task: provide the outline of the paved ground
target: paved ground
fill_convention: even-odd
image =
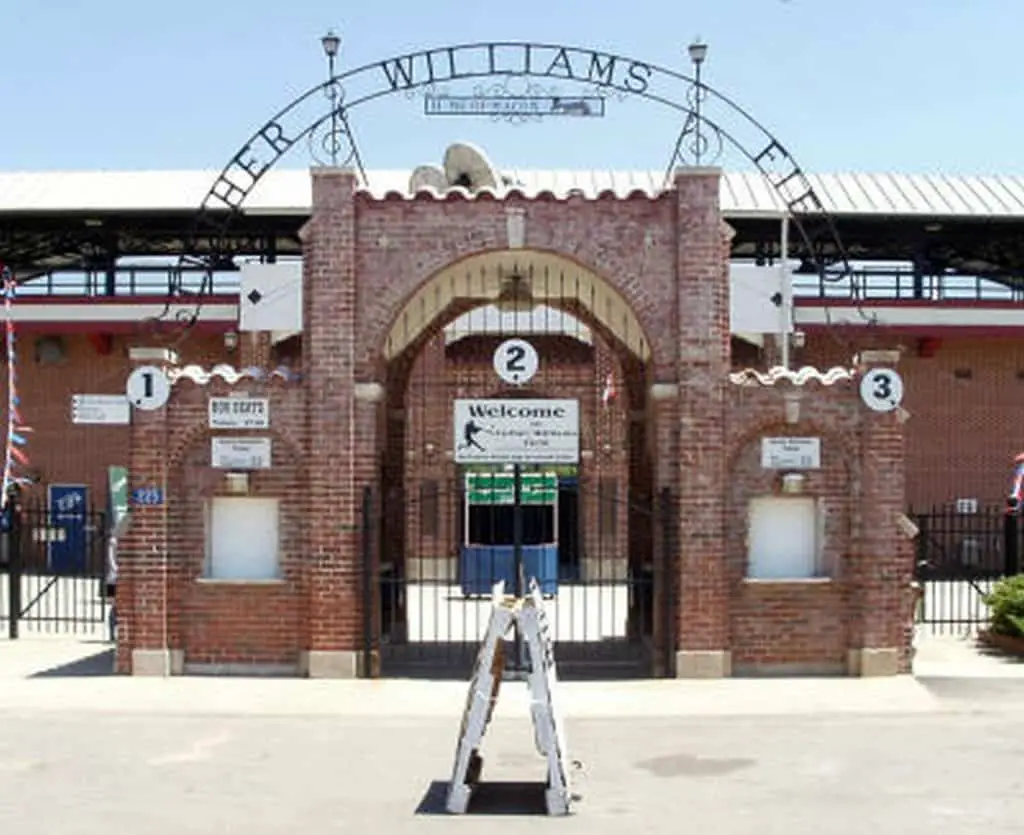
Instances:
[[[955,835],[1018,833],[1024,821],[1024,782],[1019,759],[1024,743],[1024,667],[981,655],[967,641],[925,639],[918,656],[919,678],[675,681],[564,684],[558,691],[567,720],[570,755],[586,765],[577,785],[583,797],[573,818],[559,821],[536,820],[536,791],[491,786],[473,815],[459,821],[439,814],[465,693],[464,683],[405,681],[353,682],[187,678],[169,680],[111,677],[109,651],[103,644],[29,639],[0,645],[0,833],[86,835],[124,831],[153,833],[430,832],[440,827],[513,834],[556,826],[559,832],[731,833]],[[505,783],[540,780],[544,766],[532,747],[524,685],[506,682],[486,743],[484,780]]]
[[[430,832],[461,827],[466,831],[524,833],[554,827],[560,832],[619,833],[623,831],[814,835],[878,833],[953,835],[1020,833],[1024,812],[1019,754],[1024,738],[1020,716],[980,715],[705,717],[686,719],[568,720],[570,753],[586,767],[576,786],[583,796],[573,819],[557,821],[536,820],[537,790],[489,788],[474,814],[458,821],[439,814],[454,747],[455,722],[448,719],[357,719],[342,717],[107,714],[101,717],[71,713],[5,713],[0,745],[0,831],[31,835],[97,835],[123,831],[161,833]],[[523,719],[497,718],[486,741],[484,780],[499,782],[537,781],[544,772]]]

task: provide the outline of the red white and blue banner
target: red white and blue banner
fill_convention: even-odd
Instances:
[[[16,332],[12,314],[16,293],[16,283],[13,273],[7,266],[0,263],[0,278],[3,290],[6,339],[7,385],[7,405],[6,414],[7,422],[2,489],[0,493],[0,507],[5,507],[11,495],[12,487],[29,483],[29,461],[27,453],[27,435],[33,430],[24,423],[21,413],[21,402],[18,389]]]

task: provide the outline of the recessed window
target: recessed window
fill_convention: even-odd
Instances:
[[[619,505],[618,498],[618,481],[614,478],[601,478],[598,487],[598,510],[599,522],[598,527],[602,538],[614,538],[617,534],[617,526]]]
[[[819,502],[814,497],[794,496],[767,496],[753,499],[749,506],[748,549],[748,577],[752,579],[805,579],[823,576],[821,553],[821,511]]]
[[[224,580],[250,580],[257,581],[280,578],[279,552],[279,500],[272,498],[238,497],[216,497],[208,504],[207,547],[207,578]]]
[[[420,530],[422,535],[426,537],[438,537],[439,523],[439,486],[437,480],[426,480],[420,484],[420,500],[419,504],[420,516]]]

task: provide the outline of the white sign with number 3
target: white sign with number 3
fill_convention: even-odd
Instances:
[[[523,385],[529,382],[537,373],[539,365],[539,356],[534,346],[525,340],[517,338],[513,338],[504,341],[499,345],[494,354],[493,359],[494,368],[499,377],[505,382],[514,385]]]
[[[860,396],[865,405],[874,412],[889,412],[898,408],[902,402],[904,394],[903,382],[899,374],[895,370],[887,368],[873,368],[863,375],[860,385]]]
[[[155,366],[139,366],[132,371],[127,380],[126,393],[128,401],[136,408],[146,411],[150,411],[159,409],[166,405],[170,395],[170,384],[167,376],[162,368]]]

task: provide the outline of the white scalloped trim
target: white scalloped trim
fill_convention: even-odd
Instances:
[[[733,384],[751,386],[755,385],[772,386],[781,381],[786,381],[797,386],[802,386],[812,381],[828,386],[854,379],[856,375],[856,370],[851,368],[833,367],[824,372],[812,366],[805,366],[795,371],[779,366],[775,366],[767,372],[761,372],[750,368],[729,374],[729,379]]]
[[[452,186],[443,190],[430,186],[421,186],[412,191],[393,188],[383,190],[361,187],[357,189],[357,194],[364,194],[378,200],[386,201],[393,200],[414,201],[428,199],[444,202],[462,199],[471,202],[485,200],[500,200],[516,197],[533,200],[564,200],[570,197],[578,197],[590,202],[636,198],[656,199],[665,193],[665,189],[647,188],[635,186],[619,191],[609,187],[593,192],[587,192],[579,188],[556,190],[550,188],[532,189],[517,185],[484,187],[471,191],[463,186]]]
[[[220,379],[233,385],[243,380],[266,381],[274,379],[279,379],[289,382],[301,380],[301,375],[284,366],[268,371],[255,367],[236,369],[232,366],[227,364],[219,364],[208,370],[198,365],[191,365],[180,368],[171,368],[167,370],[169,381],[173,384],[181,380],[189,380],[198,385],[206,385],[215,379]]]

